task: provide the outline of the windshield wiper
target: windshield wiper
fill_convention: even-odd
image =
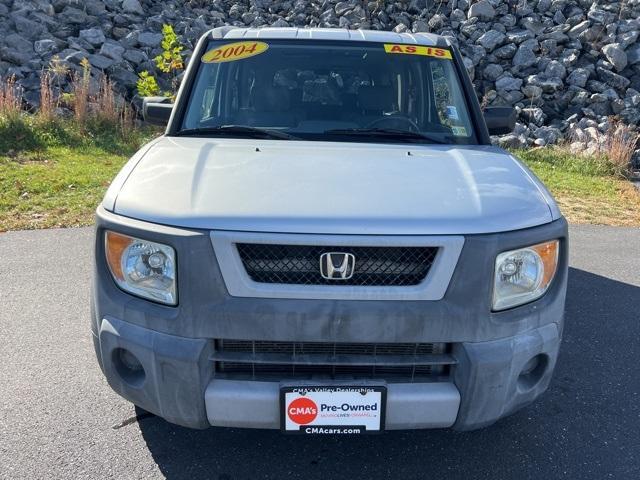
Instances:
[[[426,134],[399,129],[385,128],[351,128],[349,129],[332,129],[324,131],[324,134],[351,135],[380,136],[387,138],[425,140],[437,144],[449,144],[445,139],[437,138]]]
[[[230,134],[235,135],[240,135],[255,138],[268,138],[290,140],[299,139],[299,138],[284,132],[269,129],[265,129],[241,125],[221,125],[223,126],[210,127],[206,127],[187,129],[181,130],[175,134],[179,136],[196,136],[219,135],[226,135]]]

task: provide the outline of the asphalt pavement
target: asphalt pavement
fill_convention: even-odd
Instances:
[[[215,428],[197,431],[174,426],[161,419],[143,414],[110,390],[95,361],[89,328],[89,289],[91,265],[92,229],[51,230],[0,234],[0,479],[70,478],[128,478],[249,479],[514,479],[640,479],[640,229],[587,226],[571,227],[571,263],[565,334],[555,377],[548,392],[535,404],[485,430],[463,433],[447,430],[391,432],[376,436],[352,437],[285,437],[278,432]]]

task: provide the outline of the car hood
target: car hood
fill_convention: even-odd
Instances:
[[[557,207],[544,187],[517,159],[500,149],[487,146],[401,145],[296,141],[162,137],[135,157],[114,182],[104,202],[105,208],[121,215],[150,222],[189,228],[268,232],[342,234],[471,234],[515,230],[547,223],[555,219]]]

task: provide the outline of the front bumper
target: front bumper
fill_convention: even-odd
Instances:
[[[527,230],[465,237],[464,246],[445,294],[441,300],[386,301],[378,300],[338,300],[232,297],[228,292],[207,231],[178,229],[124,218],[99,209],[97,214],[96,251],[91,320],[97,357],[109,383],[116,392],[143,408],[177,424],[201,429],[213,425],[271,428],[279,427],[278,382],[246,381],[232,383],[217,376],[214,368],[215,340],[233,339],[262,341],[387,343],[440,342],[449,344],[456,363],[445,382],[427,383],[388,383],[387,429],[446,427],[472,429],[486,426],[536,399],[548,386],[554,367],[562,334],[567,275],[567,225],[564,219]],[[120,291],[113,281],[104,260],[104,231],[108,229],[170,245],[177,251],[180,305],[173,307],[155,304]],[[546,295],[532,303],[501,312],[492,312],[490,278],[497,253],[556,238],[562,242],[558,271]],[[124,375],[118,352],[129,351],[141,362],[145,377]],[[539,366],[526,376],[521,373],[530,360],[537,357]]]
[[[100,364],[111,387],[119,394],[137,405],[174,423],[195,428],[215,426],[258,428],[280,428],[279,382],[226,380],[215,378],[210,358],[213,348],[212,341],[171,336],[112,318],[103,318],[94,341]],[[547,389],[554,369],[560,342],[560,335],[556,323],[545,326],[516,336],[488,342],[464,342],[455,345],[454,352],[457,364],[449,382],[417,383],[388,383],[386,430],[450,427],[465,431],[486,426],[530,403]],[[118,349],[124,349],[135,355],[144,370],[144,379],[129,379],[122,369],[117,355]],[[525,375],[521,374],[526,364],[534,357],[540,358],[540,367]]]

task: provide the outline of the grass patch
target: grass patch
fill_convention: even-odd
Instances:
[[[21,114],[0,119],[0,231],[56,227],[92,225],[94,212],[112,179],[131,155],[144,143],[159,133],[158,129],[145,129],[133,128],[126,131],[111,123],[88,119],[81,129],[76,122],[57,118],[46,120],[33,116]],[[618,225],[640,226],[640,192],[620,174],[619,168],[603,157],[585,158],[574,156],[561,149],[546,148],[513,152],[533,170],[550,189],[558,201],[564,214],[570,222]]]
[[[0,121],[0,231],[26,229],[90,225],[93,221],[93,214],[111,181],[126,161],[142,144],[158,134],[157,130],[145,129],[133,129],[124,135],[108,124],[88,124],[81,129],[73,122],[58,119],[44,123],[32,116],[26,116],[6,121]]]
[[[622,175],[618,166],[610,162],[604,157],[578,157],[560,148],[548,148],[517,151],[513,153],[523,160],[548,187],[558,202],[563,213],[571,223],[602,224],[624,226],[640,226],[640,191]]]

